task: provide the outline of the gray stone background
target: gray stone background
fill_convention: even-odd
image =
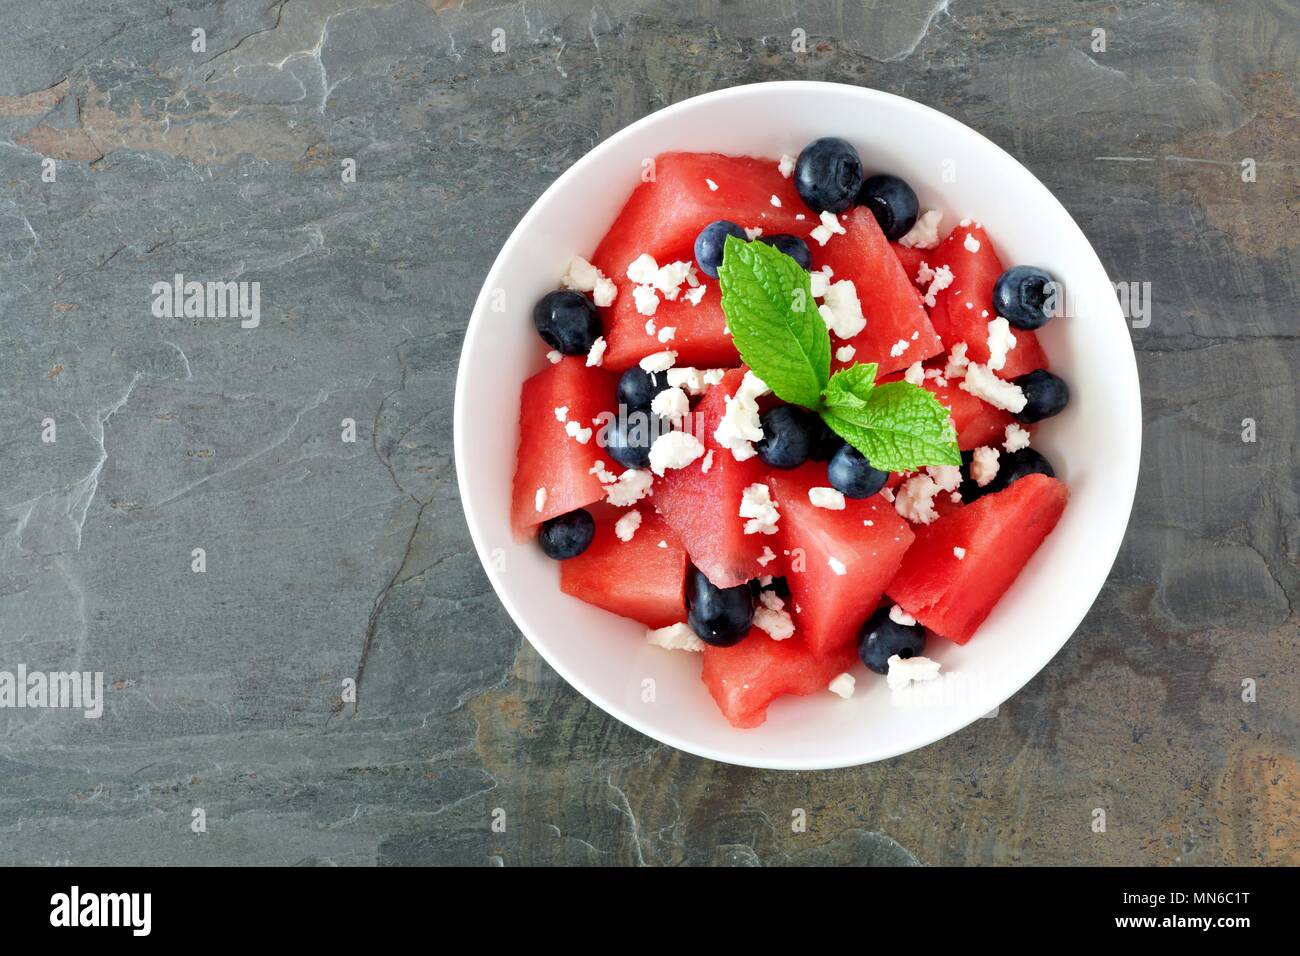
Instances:
[[[736,2],[370,3],[359,0],[8,1],[0,55],[0,669],[103,669],[109,686],[102,720],[59,711],[0,710],[0,863],[281,864],[1300,863],[1300,693],[1297,689],[1297,276],[1300,13],[1288,2]],[[496,251],[532,201],[569,163],[630,121],[679,99],[731,84],[806,77],[879,87],[931,104],[982,131],[1024,161],[1067,204],[1117,280],[1152,283],[1151,325],[1135,330],[1147,420],[1143,472],[1128,541],[1096,606],[1067,648],[999,714],[922,751],[861,769],[799,775],[751,771],[684,756],[617,724],[568,688],[521,639],[485,582],[460,515],[451,453],[453,377],[469,308]],[[175,275],[262,282],[262,324],[152,317],[150,289]],[[365,665],[357,707],[339,696]],[[808,832],[791,832],[793,807],[808,811]],[[357,443],[340,441],[340,421],[357,420]],[[193,548],[206,549],[207,573],[190,572]],[[357,160],[357,183],[340,182],[343,159]],[[790,52],[793,29],[808,32],[808,52]],[[1257,182],[1241,182],[1242,159],[1256,160]],[[1257,681],[1258,702],[1242,702],[1243,678]],[[1093,808],[1107,810],[1106,833],[1091,831]],[[57,442],[41,443],[43,419],[56,420]],[[505,834],[488,827],[496,807],[508,814]],[[207,832],[191,832],[192,810],[205,809]],[[1257,422],[1258,442],[1241,441],[1244,418]],[[55,159],[56,182],[41,180],[44,157]],[[191,49],[193,28],[206,30],[206,51]]]

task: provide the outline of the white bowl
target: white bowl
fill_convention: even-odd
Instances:
[[[844,767],[889,758],[944,738],[998,707],[1041,670],[1069,638],[1095,600],[1121,544],[1133,500],[1139,464],[1141,417],[1136,364],[1125,320],[1105,271],[1083,233],[1049,191],[1011,156],[973,130],[926,106],[874,90],[819,82],[776,82],[736,87],[692,98],[645,117],[600,144],[559,177],[524,216],[489,271],[470,320],[459,368],[455,409],[455,452],[460,492],[471,534],[492,585],[520,630],[566,681],[607,713],[661,742],[703,757],[747,766],[800,770]],[[590,255],[639,180],[642,160],[672,149],[779,157],[827,134],[846,138],[858,148],[867,170],[899,174],[914,187],[924,208],[942,209],[945,230],[965,216],[983,222],[1004,263],[1041,265],[1058,278],[1082,305],[1074,316],[1055,319],[1038,334],[1054,368],[1070,385],[1073,400],[1065,412],[1040,426],[1035,442],[1070,487],[1071,499],[1060,522],[971,641],[965,647],[932,637],[926,653],[940,661],[946,676],[918,694],[892,698],[882,678],[856,667],[857,693],[847,702],[829,693],[775,701],[763,726],[748,731],[730,728],[701,682],[699,655],[648,647],[642,626],[571,598],[558,590],[558,567],[533,544],[513,541],[509,518],[521,383],[547,360],[530,321],[532,303],[556,286],[572,255]],[[502,289],[506,311],[492,311]]]

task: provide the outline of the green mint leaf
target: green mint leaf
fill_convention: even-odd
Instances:
[[[722,306],[731,335],[743,361],[782,400],[816,410],[830,378],[830,337],[812,296],[809,275],[796,261],[765,242],[747,242],[728,235],[719,272]]]
[[[874,379],[875,370],[856,372],[860,365],[835,374],[826,390],[827,402],[821,409],[822,418],[831,429],[860,451],[874,467],[888,471],[914,471],[929,465],[961,465],[961,459],[950,414],[929,390],[901,381],[863,389],[860,381]]]

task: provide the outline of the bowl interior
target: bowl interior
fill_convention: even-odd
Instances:
[[[492,584],[521,630],[550,664],[601,708],[657,740],[706,757],[750,766],[809,769],[855,765],[903,753],[939,739],[995,709],[1038,672],[1066,641],[1093,602],[1113,563],[1129,516],[1138,470],[1140,415],[1136,367],[1125,321],[1100,261],[1067,212],[1027,170],[988,140],[941,113],[889,94],[834,84],[791,82],[737,87],[685,101],[641,120],[595,148],[556,181],[521,221],[490,271],[471,318],[459,371],[455,415],[457,473],[469,526]],[[1075,314],[1054,320],[1038,334],[1055,370],[1071,384],[1072,403],[1064,413],[1040,427],[1035,443],[1070,486],[1072,498],[1059,525],[967,646],[932,638],[926,654],[941,661],[946,677],[907,694],[891,694],[881,679],[858,666],[856,695],[847,702],[829,693],[776,701],[764,726],[745,732],[728,727],[699,679],[700,657],[646,646],[643,627],[572,599],[558,591],[558,568],[533,545],[513,542],[509,526],[509,501],[515,458],[520,383],[543,365],[545,349],[531,329],[530,305],[557,283],[572,255],[589,256],[641,176],[642,160],[671,149],[778,157],[822,135],[843,136],[858,148],[868,172],[893,172],[910,182],[925,207],[944,212],[943,232],[965,216],[983,222],[1005,264],[1039,264],[1065,283]]]

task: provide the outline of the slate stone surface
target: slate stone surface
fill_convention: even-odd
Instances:
[[[101,720],[55,710],[0,710],[0,863],[248,863],[253,864],[1300,863],[1300,692],[1297,688],[1297,271],[1300,24],[1293,6],[1267,2],[698,2],[423,3],[304,0],[25,2],[7,4],[0,57],[0,669],[104,669],[109,686]],[[601,139],[653,109],[717,87],[775,78],[815,78],[879,87],[926,102],[981,130],[1020,158],[1066,203],[1117,280],[1151,284],[1150,324],[1133,330],[1144,388],[1145,454],[1134,522],[1109,584],[1072,643],[998,715],[918,753],[856,770],[782,775],[722,766],[661,747],[588,706],[523,643],[485,581],[460,515],[450,447],[453,377],[468,310],[493,256],[520,216],[554,177]],[[153,317],[151,288],[175,275],[261,282],[261,322]],[[358,709],[340,697],[365,660]],[[791,832],[794,807],[807,810],[807,832]],[[792,30],[807,31],[807,53],[791,52]],[[340,441],[343,419],[356,420],[357,442]],[[345,158],[357,161],[357,182],[340,182]],[[506,833],[489,829],[495,807],[507,812]],[[1093,808],[1106,809],[1106,833],[1092,831]],[[206,572],[191,572],[193,548],[205,549]],[[1242,160],[1256,161],[1256,182],[1242,182]]]

